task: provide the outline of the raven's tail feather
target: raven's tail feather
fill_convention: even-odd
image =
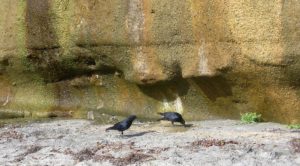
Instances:
[[[158,121],[165,120],[165,117],[163,117],[157,120]],[[164,116],[164,113],[159,112],[156,114],[160,114],[158,115]]]
[[[105,130],[105,131],[112,130],[113,130],[113,127],[110,127]]]
[[[166,120],[164,117],[159,119],[156,121]]]

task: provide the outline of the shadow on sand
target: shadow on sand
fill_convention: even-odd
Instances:
[[[144,131],[146,132],[141,132],[133,134],[127,134],[122,136],[125,138],[130,138],[135,137],[142,136],[148,133],[152,133],[156,131]]]
[[[185,127],[192,127],[194,125],[192,124],[185,124]]]

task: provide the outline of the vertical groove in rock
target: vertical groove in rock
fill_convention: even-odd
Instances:
[[[149,31],[145,31],[148,27],[146,26],[152,26],[148,24],[151,22],[149,14],[151,14],[149,10],[150,10],[151,3],[147,2],[143,0],[128,0],[128,11],[127,18],[126,22],[127,22],[129,36],[132,44],[131,50],[132,58],[131,56],[133,66],[133,70],[134,76],[137,82],[144,83],[152,83],[165,78],[166,77],[163,73],[162,68],[155,54],[155,49],[148,45],[147,38],[150,37]]]

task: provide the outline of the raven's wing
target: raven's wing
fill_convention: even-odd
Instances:
[[[181,119],[181,115],[179,113],[173,112],[166,112],[164,115],[165,118],[169,120],[175,120],[176,121]]]
[[[121,123],[122,122],[119,122],[113,125],[113,126],[106,129],[107,130],[116,130],[120,129]]]

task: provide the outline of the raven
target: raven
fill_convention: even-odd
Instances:
[[[130,115],[130,116],[122,121],[115,124],[111,127],[107,128],[106,131],[111,130],[116,130],[120,131],[123,136],[123,131],[127,130],[129,127],[130,129],[130,127],[132,123],[136,118],[136,116],[134,115]]]
[[[173,126],[174,124],[174,122],[178,122],[182,124],[182,125],[186,127],[185,122],[186,121],[182,118],[181,114],[180,114],[176,112],[166,112],[162,113],[157,113],[163,116],[161,119],[158,120],[161,121],[159,120],[164,120],[171,121],[172,123]]]

